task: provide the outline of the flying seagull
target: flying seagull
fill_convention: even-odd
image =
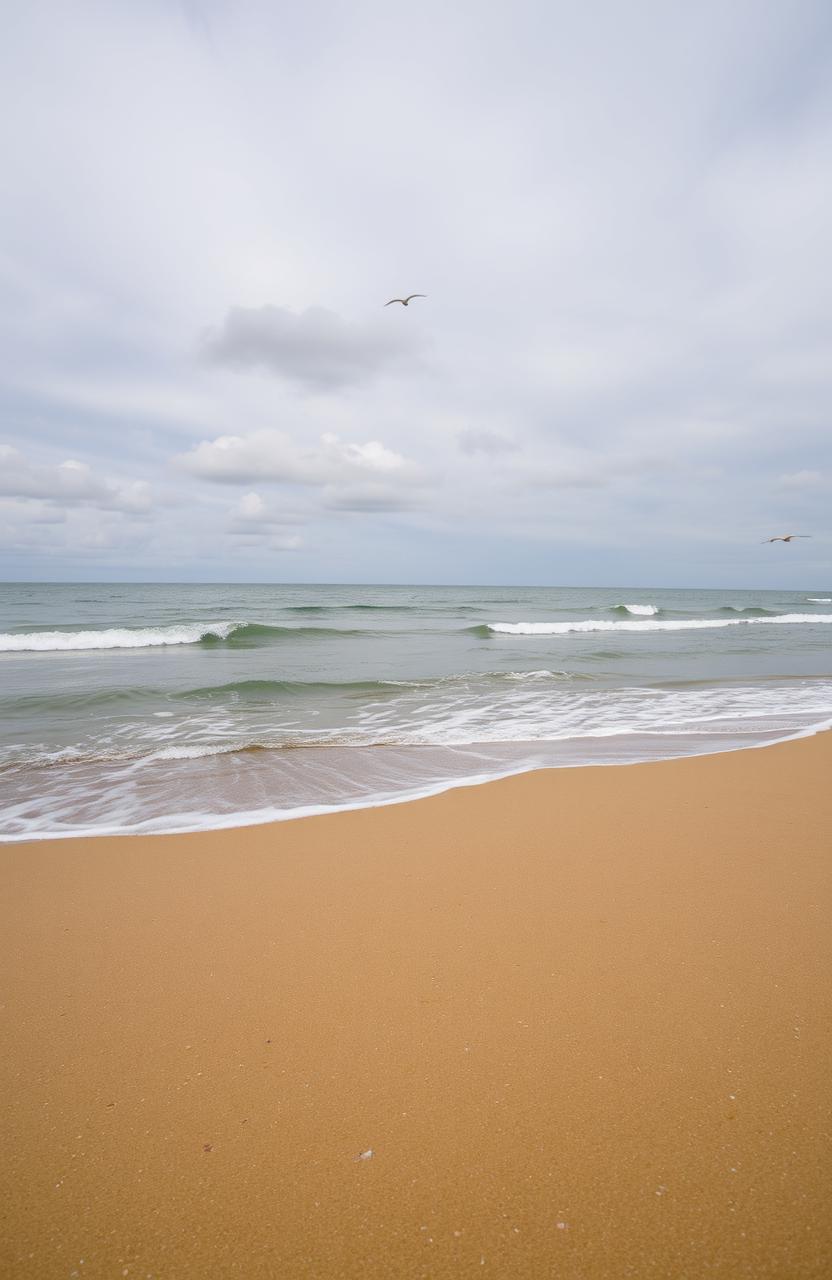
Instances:
[[[777,541],[781,541],[787,543],[796,538],[811,538],[811,535],[799,535],[789,534],[791,535],[779,536],[770,538],[762,541],[765,543],[772,543]]]
[[[415,293],[403,298],[394,298],[383,305],[388,306],[393,303],[398,302],[407,307],[409,303],[412,299],[418,297],[420,298],[428,296]]]

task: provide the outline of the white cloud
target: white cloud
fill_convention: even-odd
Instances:
[[[88,465],[72,458],[55,465],[32,464],[28,461],[20,450],[7,445],[0,445],[0,494],[19,499],[37,499],[67,507],[82,505],[110,511],[119,511],[134,515],[145,515],[153,505],[149,485],[144,480],[118,481],[98,478]]]
[[[266,513],[266,504],[259,494],[253,492],[243,496],[234,514],[239,520],[246,521],[262,522]]]
[[[400,454],[388,448],[380,442],[372,440],[362,444],[342,443],[337,435],[330,433],[325,433],[322,440],[331,460],[339,467],[344,464],[366,471],[385,474],[404,474],[413,469],[412,464]]]
[[[296,526],[306,522],[306,517],[303,513],[274,504],[268,501],[259,493],[252,491],[242,496],[230,513],[229,531],[235,535],[245,537],[264,534],[274,534],[276,527],[289,526]],[[301,539],[299,534],[280,533],[280,538],[295,538],[293,545],[300,545]]]
[[[248,483],[258,480],[266,480],[305,484],[319,483],[319,461],[309,450],[301,450],[287,434],[275,431],[260,431],[246,437],[229,435],[220,436],[212,441],[203,440],[188,453],[178,456],[174,461],[186,470],[202,478],[223,483]]]
[[[311,448],[299,446],[286,432],[263,430],[246,436],[221,436],[212,441],[203,441],[188,453],[179,456],[174,460],[186,470],[202,478],[222,483],[276,482],[312,486],[338,483],[351,476],[374,474],[397,479],[406,484],[416,482],[421,473],[414,463],[377,440],[360,443],[344,442],[334,433],[323,433],[317,446]]]

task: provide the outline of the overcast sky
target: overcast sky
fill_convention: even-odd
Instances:
[[[28,0],[5,10],[0,71],[0,578],[31,579],[524,583],[832,587],[832,8],[827,0],[568,0],[308,0],[302,5],[263,0]],[[765,536],[810,533],[813,540],[762,546]],[[384,301],[414,290],[429,295],[405,308]]]

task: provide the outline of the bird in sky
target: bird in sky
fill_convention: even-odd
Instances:
[[[400,303],[404,306],[407,307],[410,301],[414,298],[422,298],[428,296],[415,293],[403,298],[394,298],[383,305],[388,306],[396,302]]]
[[[788,543],[796,538],[811,538],[811,535],[797,535],[792,534],[788,535],[771,537],[762,541],[765,543],[771,543],[779,541],[786,543]]]

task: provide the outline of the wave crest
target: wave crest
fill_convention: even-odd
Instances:
[[[720,607],[719,612],[723,613],[746,614],[758,617],[774,617],[778,616],[775,610],[766,608],[762,606],[742,606],[726,605]]]
[[[334,628],[307,626],[275,626],[244,622],[235,622],[175,625],[165,627],[117,628],[83,631],[48,631],[21,633],[0,633],[0,652],[61,652],[91,650],[129,649],[194,644],[215,644],[226,641],[232,644],[245,644],[269,637],[287,636],[312,638],[318,636],[355,636],[368,634],[360,629]]]
[[[51,631],[0,634],[0,652],[35,652],[97,650],[128,648],[139,648],[198,643],[205,639],[224,640],[244,623],[210,623],[133,629],[118,628],[84,631]]]
[[[479,632],[516,635],[554,635],[578,632],[623,632],[672,631],[721,628],[740,625],[750,625],[799,624],[803,623],[826,624],[832,623],[832,615],[824,614],[810,615],[797,613],[762,617],[674,620],[619,621],[587,620],[568,622],[494,623],[473,630]]]

